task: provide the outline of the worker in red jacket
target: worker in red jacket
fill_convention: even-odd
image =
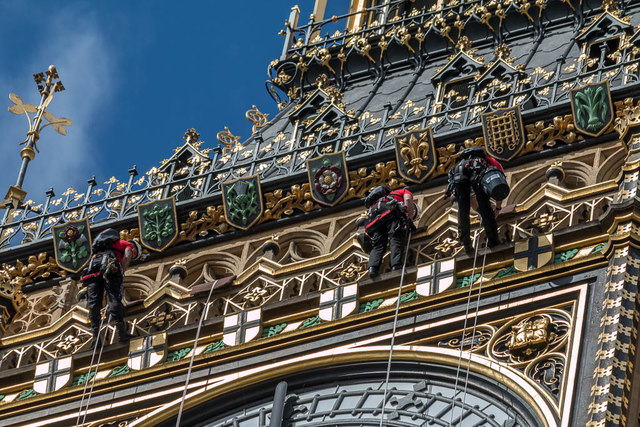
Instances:
[[[94,345],[98,345],[100,328],[100,313],[102,306],[103,295],[106,291],[108,299],[108,304],[111,320],[115,323],[119,342],[129,341],[131,336],[126,329],[124,321],[124,308],[122,302],[122,297],[124,273],[127,269],[131,260],[140,258],[141,248],[138,243],[121,240],[117,231],[113,229],[106,229],[99,234],[93,242],[92,247],[94,252],[90,261],[81,278],[82,283],[87,287],[87,291],[89,314],[93,335]]]
[[[470,209],[472,202],[472,189],[477,202],[475,208],[481,216],[483,225],[487,236],[487,247],[492,248],[501,243],[498,235],[496,217],[490,201],[491,197],[496,200],[496,212],[500,211],[503,199],[508,195],[509,189],[504,178],[503,168],[497,160],[487,155],[482,147],[474,146],[461,151],[459,161],[449,172],[449,186],[445,194],[445,199],[450,197],[454,191],[454,197],[453,201],[457,201],[458,207],[458,236],[467,254],[473,253],[474,249],[470,237]]]
[[[407,243],[408,228],[413,226],[411,221],[415,219],[417,212],[417,208],[414,203],[412,193],[405,188],[392,191],[387,186],[377,186],[365,199],[365,206],[369,209],[367,222],[365,230],[372,240],[372,248],[369,258],[369,276],[374,277],[379,274],[380,266],[384,252],[389,244],[391,255],[391,265],[392,271],[402,269],[404,249]]]

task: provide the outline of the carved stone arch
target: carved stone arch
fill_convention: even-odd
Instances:
[[[283,252],[289,254],[291,260],[294,261],[311,258],[327,253],[327,245],[328,237],[324,234],[316,230],[310,229],[298,229],[280,236],[278,242]],[[284,255],[283,260],[287,257]]]
[[[188,275],[183,282],[189,286],[195,284],[194,281],[202,275],[205,268],[207,269],[207,274],[211,277],[217,278],[240,274],[244,270],[245,266],[243,266],[239,257],[228,252],[222,253],[215,252],[207,254],[197,257],[195,257],[188,261],[186,266],[189,271]]]
[[[596,178],[596,172],[592,166],[577,160],[562,161],[562,168],[565,173],[565,177],[563,181],[562,186],[568,189],[576,189],[591,185],[596,183],[595,176]]]
[[[599,166],[597,171],[597,175],[596,182],[602,182],[616,179],[620,174],[620,166],[623,164],[627,154],[627,150],[622,145],[615,152],[607,157]]]
[[[123,302],[130,302],[139,300],[143,300],[146,298],[159,288],[158,287],[157,283],[152,279],[146,276],[147,275],[132,273],[128,272],[125,276],[123,283]]]
[[[420,216],[416,225],[418,227],[427,227],[436,222],[446,214],[450,210],[452,205],[450,200],[444,200],[441,193],[436,193],[438,194],[429,195],[425,197],[418,199],[417,204],[420,206],[421,210]]]
[[[337,228],[333,236],[328,236],[330,240],[330,244],[327,253],[330,253],[342,244],[347,240],[351,239],[355,235],[356,229],[355,223],[361,212],[365,212],[364,209],[361,211],[359,210],[349,215],[346,221],[342,225],[339,229]],[[338,224],[336,222],[336,227]]]
[[[531,171],[524,175],[517,175],[519,176],[512,175],[510,180],[511,184],[511,188],[510,193],[506,200],[503,204],[519,204],[523,202],[533,193],[540,189],[547,181],[545,173],[546,169],[544,168],[540,168]]]

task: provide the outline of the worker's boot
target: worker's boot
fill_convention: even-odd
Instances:
[[[117,322],[116,325],[118,340],[120,342],[128,342],[133,336],[126,331],[126,326],[124,322]]]
[[[470,256],[473,255],[475,251],[471,241],[470,239],[464,239],[462,243],[463,243],[464,250],[466,254]]]

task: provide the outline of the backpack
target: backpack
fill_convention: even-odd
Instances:
[[[365,226],[366,233],[370,235],[377,230],[383,225],[387,225],[388,221],[397,218],[401,213],[400,208],[400,204],[393,196],[387,195],[377,200],[378,201],[369,208],[368,217],[368,222]]]
[[[120,240],[120,235],[118,231],[112,228],[108,228],[99,233],[97,237],[93,240],[92,247],[94,252],[98,252],[107,250],[111,249],[113,244]]]

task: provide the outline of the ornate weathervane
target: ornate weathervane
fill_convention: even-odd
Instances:
[[[20,153],[22,161],[16,184],[9,187],[5,200],[0,202],[0,208],[16,209],[22,202],[26,196],[26,192],[22,187],[29,162],[35,158],[36,152],[40,153],[37,146],[41,131],[50,124],[55,131],[65,136],[67,132],[65,126],[71,125],[72,121],[63,117],[57,118],[50,112],[46,110],[53,98],[55,92],[60,92],[65,89],[54,65],[50,65],[46,72],[34,74],[33,76],[41,96],[40,105],[36,106],[32,104],[24,103],[18,95],[11,93],[9,97],[13,104],[7,108],[12,113],[19,115],[23,114],[27,117],[28,125],[27,138],[19,144],[24,146]],[[43,117],[48,122],[43,124]]]

